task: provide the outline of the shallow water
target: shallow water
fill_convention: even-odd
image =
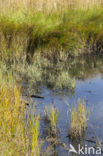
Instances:
[[[76,80],[76,85],[75,89],[73,93],[70,93],[68,90],[60,92],[49,89],[45,85],[41,87],[41,95],[45,97],[44,99],[32,99],[37,102],[37,106],[36,109],[38,113],[39,111],[41,115],[40,134],[41,138],[46,138],[47,136],[46,129],[48,125],[44,120],[44,107],[47,106],[54,105],[58,108],[59,112],[59,116],[58,127],[59,131],[58,136],[59,140],[64,143],[69,147],[70,143],[76,148],[77,144],[83,144],[89,146],[87,147],[92,147],[96,144],[87,141],[85,140],[90,139],[90,141],[92,137],[96,137],[97,138],[101,141],[103,142],[103,76],[101,70],[102,72],[102,67],[100,64],[99,68],[95,67],[91,69],[88,70],[90,74],[86,74],[85,78],[82,78],[80,81],[77,77]],[[79,140],[71,142],[68,137],[67,138],[69,132],[70,126],[70,111],[69,111],[72,107],[74,103],[77,103],[79,98],[84,99],[86,102],[86,106],[89,111],[90,109],[90,114],[89,119],[87,123],[87,128],[86,133],[80,142]],[[68,150],[63,149],[61,146],[57,145],[51,149],[49,154],[47,155],[55,156],[59,156],[78,155],[76,154],[71,154],[73,153],[68,154]],[[43,145],[42,149],[44,152],[48,145],[49,147],[51,143],[46,142]],[[90,155],[98,155],[96,154],[89,154]],[[88,155],[88,154],[84,154],[84,155]]]
[[[61,141],[65,142],[69,147],[69,139],[65,137],[68,135],[68,134],[70,122],[70,116],[68,111],[68,107],[66,103],[68,102],[68,103],[71,107],[73,103],[77,102],[79,98],[87,100],[86,101],[86,105],[87,107],[90,111],[90,115],[89,120],[87,125],[88,125],[86,137],[87,138],[89,139],[94,136],[98,137],[99,139],[103,141],[103,82],[102,75],[98,74],[95,78],[90,78],[86,80],[82,81],[77,81],[76,87],[75,89],[75,93],[71,98],[68,94],[68,93],[61,95],[56,95],[50,90],[46,88],[43,88],[42,91],[43,92],[42,95],[46,98],[43,100],[37,100],[38,102],[38,108],[42,114],[43,116],[44,106],[48,106],[53,103],[58,109],[60,113],[59,116],[58,127],[59,127],[61,132],[60,133]],[[45,128],[45,125],[42,120],[41,127],[43,131],[42,130],[42,135]],[[64,152],[59,151],[59,148],[58,150],[58,155],[62,156]],[[64,155],[68,155],[67,151]],[[91,145],[92,147],[92,144]]]

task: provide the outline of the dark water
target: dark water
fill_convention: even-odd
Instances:
[[[93,58],[93,61],[89,59],[89,62],[85,62],[83,66],[78,63],[77,62],[77,67],[75,64],[75,68],[69,70],[71,70],[70,72],[75,75],[76,81],[76,86],[74,92],[70,94],[71,93],[67,90],[62,92],[57,92],[52,90],[46,86],[42,86],[41,89],[41,95],[45,97],[44,99],[34,99],[38,104],[36,110],[41,113],[41,117],[42,117],[41,121],[40,130],[40,136],[45,139],[46,135],[46,129],[47,125],[44,120],[44,107],[47,106],[54,105],[58,108],[59,112],[59,116],[58,127],[60,132],[58,134],[60,141],[64,143],[69,147],[70,143],[75,147],[80,143],[83,142],[83,144],[92,147],[96,144],[86,141],[88,139],[92,140],[92,137],[96,137],[96,141],[98,139],[103,142],[103,80],[102,69],[103,59],[99,58],[101,59],[99,61]],[[90,114],[89,119],[87,123],[87,128],[86,133],[83,139],[84,140],[78,141],[80,140],[74,140],[73,142],[67,137],[69,132],[70,126],[70,113],[69,109],[73,106],[74,103],[77,103],[79,98],[84,99],[85,99],[86,103],[86,107],[90,110]],[[63,147],[56,145],[49,151],[51,152],[46,155],[57,156],[79,155],[72,153],[68,154],[68,150],[63,149]],[[45,142],[41,150],[45,150],[50,144],[50,143]],[[76,70],[78,66],[79,70],[77,72]],[[89,154],[90,155],[98,155],[96,154]],[[88,154],[84,154],[84,155],[88,155]]]

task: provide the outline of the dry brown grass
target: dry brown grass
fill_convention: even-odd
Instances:
[[[25,9],[30,8],[28,9],[32,8],[36,10],[51,10],[49,11],[53,10],[51,11],[55,10],[60,9],[62,10],[68,7],[75,7],[73,8],[80,7],[87,8],[93,6],[91,5],[95,5],[98,6],[103,4],[103,0],[84,0],[86,1],[82,0],[44,0],[46,1],[42,0],[1,0],[0,3],[0,9],[3,10],[12,9],[16,9],[14,8],[18,9],[22,7],[27,8]]]

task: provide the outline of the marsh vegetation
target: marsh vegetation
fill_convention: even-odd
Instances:
[[[103,4],[102,0],[89,1],[75,0],[50,0],[42,1],[44,0],[9,0],[11,1],[1,0],[0,3],[0,155],[2,156],[23,155],[38,156],[42,155],[44,156],[56,153],[56,146],[61,146],[66,150],[68,150],[67,143],[63,144],[65,139],[61,139],[62,133],[60,127],[60,120],[65,120],[61,124],[63,125],[69,118],[69,122],[65,123],[68,127],[65,126],[68,132],[64,135],[70,135],[70,139],[78,138],[78,136],[82,138],[82,135],[86,134],[86,128],[88,127],[87,118],[86,100],[82,101],[74,98],[74,102],[78,104],[74,106],[72,100],[72,108],[68,103],[65,113],[67,115],[69,111],[69,116],[62,116],[62,111],[60,110],[61,106],[55,106],[48,101],[48,106],[40,107],[39,112],[37,102],[32,96],[32,103],[30,95],[37,94],[42,94],[44,88],[51,90],[52,94],[50,97],[54,98],[59,95],[61,97],[67,94],[70,100],[75,95],[76,89],[77,81],[82,81],[92,77],[99,73],[103,73]],[[42,134],[43,126],[46,125],[45,121],[49,122],[48,129],[48,133],[44,139]],[[60,152],[59,156],[63,156]],[[65,106],[62,107],[63,111]],[[52,153],[52,148],[54,152]],[[43,147],[45,147],[43,151]]]
[[[83,135],[82,134],[85,132],[87,125],[87,118],[86,114],[87,116],[86,110],[85,101],[81,102],[80,98],[78,101],[78,105],[77,106],[75,105],[71,112],[71,125],[70,136],[71,138],[75,137],[79,137]]]
[[[39,155],[40,150],[39,141],[38,143],[39,129],[39,119],[36,115],[31,118],[26,118],[25,110],[25,104],[22,100],[20,88],[21,87],[17,85],[12,76],[10,72],[8,70],[8,75],[4,76],[3,75],[2,71],[0,71],[0,114],[0,138],[1,136],[0,145],[0,155],[25,155],[30,153],[32,155]]]

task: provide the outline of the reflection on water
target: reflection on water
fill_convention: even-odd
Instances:
[[[61,92],[55,91],[51,89],[49,84],[49,88],[48,89],[48,84],[41,87],[41,94],[46,98],[44,99],[35,99],[38,103],[37,110],[41,112],[42,119],[41,124],[41,128],[40,132],[42,137],[46,137],[44,134],[44,132],[46,125],[44,121],[44,107],[46,106],[50,106],[50,104],[54,103],[54,104],[58,109],[60,113],[59,117],[58,126],[58,127],[60,131],[59,137],[60,141],[64,143],[69,147],[70,143],[74,145],[75,149],[80,142],[83,146],[83,144],[87,144],[91,146],[94,146],[95,144],[86,142],[86,139],[90,139],[94,136],[98,137],[99,139],[103,141],[103,74],[102,76],[103,68],[103,57],[93,56],[87,56],[86,58],[78,59],[73,60],[72,58],[69,63],[68,65],[68,63],[63,66],[62,70],[64,70],[64,66],[65,66],[65,70],[67,70],[71,76],[71,77],[76,78],[76,86],[74,90],[75,91],[70,92],[70,90],[65,90],[65,89]],[[70,115],[69,110],[75,102],[77,103],[78,98],[85,99],[87,108],[90,110],[90,117],[87,124],[88,125],[85,136],[81,139],[83,140],[71,141],[68,137],[67,138],[70,127]],[[62,149],[64,148],[58,145],[54,145],[52,150],[51,151],[51,155],[60,156],[68,156],[68,150]],[[43,146],[44,149],[48,144],[50,144],[46,142]],[[77,154],[71,154],[71,156],[72,156]]]

